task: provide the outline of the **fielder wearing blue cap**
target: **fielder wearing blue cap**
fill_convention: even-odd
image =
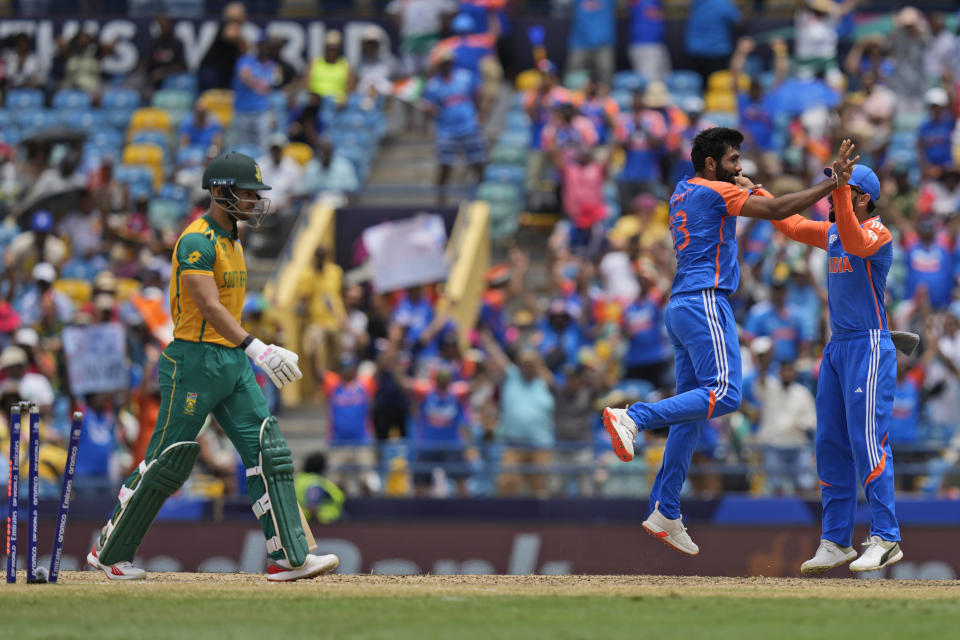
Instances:
[[[895,514],[893,459],[887,438],[896,384],[896,351],[888,329],[884,303],[886,278],[893,259],[892,236],[873,211],[881,192],[877,175],[864,165],[855,165],[847,173],[824,171],[837,185],[831,197],[831,222],[810,221],[798,215],[773,224],[790,238],[828,251],[828,298],[832,336],[824,351],[818,379],[816,402],[817,414],[816,453],[823,508],[821,543],[814,557],[802,564],[801,572],[808,575],[819,574],[852,561],[850,569],[856,572],[877,570],[901,560],[900,531]],[[868,499],[871,516],[869,536],[860,558],[851,546],[860,486]],[[840,152],[852,153],[853,144],[846,140]]]

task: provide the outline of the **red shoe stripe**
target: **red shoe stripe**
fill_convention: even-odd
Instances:
[[[662,531],[654,533],[655,536],[662,539],[668,537],[669,533],[665,531]]]
[[[276,565],[271,564],[268,568],[268,574],[273,574],[282,573],[288,571],[287,569],[284,569]]]
[[[117,567],[116,566],[112,566],[111,568],[111,572],[113,575],[120,576],[124,576],[123,572]]]

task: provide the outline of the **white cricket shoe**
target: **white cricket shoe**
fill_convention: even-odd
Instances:
[[[670,519],[659,512],[659,502],[656,502],[654,512],[641,524],[646,531],[677,551],[690,556],[698,555],[700,549],[692,540],[687,532],[686,528],[682,523],[682,518]]]
[[[304,565],[293,569],[286,559],[272,560],[268,569],[267,580],[274,582],[292,581],[312,578],[331,573],[339,566],[338,556],[331,554],[320,556],[308,554]]]
[[[603,423],[610,437],[614,452],[622,461],[629,462],[634,458],[634,441],[638,434],[638,427],[628,414],[626,409],[612,408],[605,408],[603,412]]]
[[[823,573],[834,568],[848,563],[858,555],[852,547],[842,547],[831,541],[825,539],[821,539],[820,544],[813,558],[806,561],[801,565],[801,573],[804,575],[815,575]]]
[[[897,562],[904,558],[898,542],[885,540],[874,534],[863,544],[865,548],[861,556],[849,565],[850,570],[854,572],[862,572],[875,571]]]
[[[87,557],[87,562],[92,568],[102,570],[108,579],[115,580],[135,580],[144,579],[146,575],[146,571],[135,566],[130,561],[123,561],[110,565],[100,563],[98,557],[99,549],[95,546],[90,552]]]

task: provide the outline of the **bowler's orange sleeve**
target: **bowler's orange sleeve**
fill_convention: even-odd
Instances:
[[[707,187],[716,192],[723,200],[729,215],[734,216],[739,216],[743,206],[750,195],[750,191],[742,187],[722,181],[713,181],[700,178],[693,178],[688,181],[689,183]]]
[[[844,185],[833,191],[833,199],[839,238],[846,252],[862,258],[867,258],[873,255],[883,246],[893,240],[890,233],[878,218],[868,221],[862,226],[854,214],[849,185]]]
[[[828,235],[831,224],[827,222],[809,220],[800,215],[796,214],[782,220],[771,220],[772,224],[782,233],[792,240],[800,242],[826,250],[828,246]],[[755,189],[753,195],[768,198],[775,197],[764,189]]]

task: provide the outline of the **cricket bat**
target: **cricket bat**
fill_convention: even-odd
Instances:
[[[298,503],[298,510],[302,527],[304,531],[306,541],[308,545],[308,550],[311,552],[315,551],[318,547],[310,526],[300,505]]]

